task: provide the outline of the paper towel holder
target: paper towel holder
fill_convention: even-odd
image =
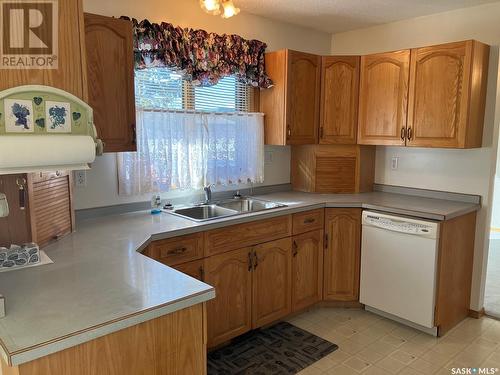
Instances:
[[[41,85],[25,85],[11,88],[0,92],[0,174],[26,173],[59,169],[71,170],[78,169],[88,169],[95,157],[103,154],[103,142],[99,139],[93,119],[93,110],[88,104],[72,94],[57,88]]]

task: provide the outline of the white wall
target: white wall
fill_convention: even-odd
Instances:
[[[331,35],[309,29],[248,14],[241,13],[236,17],[226,20],[220,17],[208,15],[203,12],[197,0],[141,0],[84,0],[84,11],[92,13],[118,17],[124,15],[140,19],[146,18],[153,22],[159,22],[163,21],[184,27],[201,28],[212,32],[237,34],[249,39],[258,39],[267,43],[269,51],[285,48],[297,49],[303,51],[321,54],[329,54],[331,42]],[[87,172],[87,186],[83,188],[75,188],[75,209],[98,207],[124,203],[146,201],[150,199],[150,195],[130,197],[118,196],[116,158],[115,154],[108,154],[96,160],[91,171]],[[266,147],[267,161],[265,167],[265,185],[281,184],[290,182],[290,147]],[[162,195],[165,199],[193,194],[191,192],[177,192]]]
[[[402,49],[468,39],[476,39],[491,45],[490,62],[486,113],[482,148],[471,150],[452,150],[393,147],[377,147],[375,179],[377,183],[477,194],[483,197],[483,207],[479,213],[476,231],[476,248],[474,262],[473,290],[471,298],[471,308],[477,310],[482,308],[487,255],[489,219],[491,214],[492,184],[496,160],[496,151],[498,142],[499,102],[497,98],[498,48],[500,41],[500,23],[497,18],[500,13],[500,2],[486,5],[396,22],[374,27],[332,35],[332,54],[365,54]],[[390,169],[391,156],[399,156],[399,167],[396,171]]]

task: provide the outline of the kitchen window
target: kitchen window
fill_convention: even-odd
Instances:
[[[227,185],[252,182],[256,183],[263,182],[264,159],[263,114],[251,112],[253,104],[253,89],[241,83],[233,76],[224,77],[216,85],[208,87],[199,87],[184,79],[179,73],[167,68],[150,68],[136,71],[135,75],[137,118],[137,152],[118,154],[119,190],[121,195],[136,195],[153,192],[161,192],[182,189],[198,189],[208,184]]]

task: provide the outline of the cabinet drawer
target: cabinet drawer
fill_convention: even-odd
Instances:
[[[212,230],[205,233],[205,242],[207,255],[222,253],[231,250],[263,243],[277,239],[287,237],[291,235],[291,215],[287,215],[274,218],[247,223],[235,225],[229,227]]]
[[[195,234],[155,241],[150,244],[147,255],[160,262],[171,266],[176,265],[190,261],[203,258],[203,232]]]
[[[309,231],[323,229],[324,221],[324,209],[319,209],[293,214],[293,221],[292,226],[294,235],[304,233]]]

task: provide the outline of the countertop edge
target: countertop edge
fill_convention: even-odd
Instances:
[[[11,366],[17,366],[78,345],[132,326],[166,315],[207,301],[211,299],[215,298],[215,289],[212,288],[204,292],[178,300],[174,302],[131,315],[113,322],[107,322],[97,327],[92,327],[82,332],[75,334],[71,334],[64,338],[48,343],[42,343],[32,348],[28,348],[22,351],[13,353],[6,353],[4,345],[0,346],[2,356],[6,362]]]

